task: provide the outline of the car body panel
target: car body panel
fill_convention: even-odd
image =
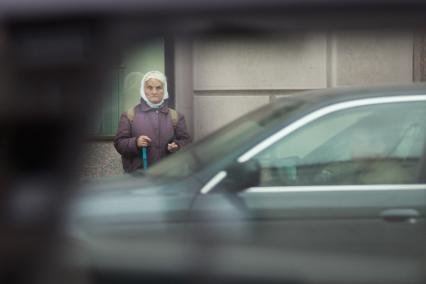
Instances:
[[[276,165],[281,166],[285,179],[269,180],[270,185],[258,183],[262,175],[255,171],[271,165],[258,158],[281,141],[287,141],[293,132],[322,117],[317,115],[325,110],[350,109],[365,105],[387,105],[405,98],[409,101],[426,101],[426,87],[422,86],[373,90],[352,89],[319,91],[285,98],[273,106],[267,106],[218,131],[161,162],[143,175],[135,174],[113,182],[99,183],[76,199],[74,210],[76,239],[82,240],[97,266],[115,267],[104,255],[119,255],[123,262],[114,268],[141,271],[148,268],[137,264],[147,260],[145,253],[159,252],[152,264],[153,269],[187,271],[199,266],[209,270],[213,255],[223,256],[221,248],[233,254],[275,252],[282,263],[275,267],[291,280],[305,280],[314,274],[317,280],[345,280],[322,259],[326,256],[335,261],[358,280],[362,279],[366,283],[381,283],[385,278],[388,283],[422,282],[426,278],[423,267],[426,262],[426,199],[424,138],[418,139],[411,138],[408,149],[416,148],[415,166],[406,168],[413,173],[409,183],[339,184],[316,184],[310,180],[296,184],[294,179],[304,174],[302,162],[311,161],[317,154],[308,155],[304,158],[286,157]],[[379,273],[370,269],[363,277],[356,275],[354,266],[365,266],[369,261],[378,267],[386,262],[382,270],[394,273],[391,281]],[[238,132],[235,127],[255,118],[260,122],[250,135]],[[227,263],[232,270],[221,270],[222,266],[211,268],[212,274],[230,273],[243,269],[242,263]],[[251,269],[260,273],[278,273],[275,269],[258,269],[245,262]],[[307,266],[304,271],[309,271],[307,278],[300,274],[300,256]],[[215,144],[211,140],[228,132],[237,132]],[[326,274],[318,273],[314,267],[323,267]],[[200,256],[196,252],[200,246],[206,255]],[[213,143],[212,153],[207,153],[209,143]],[[290,106],[287,111],[280,112],[280,107]],[[188,258],[183,264],[177,260],[182,257]],[[338,139],[332,135],[325,143]],[[402,151],[392,150],[398,158]],[[305,253],[311,260],[306,263]],[[279,159],[271,154],[270,159]]]

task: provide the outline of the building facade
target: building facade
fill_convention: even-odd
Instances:
[[[256,37],[234,36],[220,36],[193,38],[177,37],[173,41],[172,72],[166,70],[161,59],[149,64],[132,62],[133,67],[124,71],[123,78],[128,81],[138,72],[142,73],[153,68],[172,73],[174,107],[186,117],[188,127],[195,140],[199,139],[244,114],[287,94],[301,91],[334,87],[397,84],[408,84],[414,81],[424,81],[426,61],[425,33],[421,31],[394,30],[354,31],[331,31],[270,34]],[[90,142],[85,155],[86,161],[83,168],[83,177],[94,177],[122,174],[120,157],[113,147],[111,137]],[[121,111],[138,100],[138,86],[133,86],[134,92],[125,92]],[[149,62],[145,54],[138,57],[141,61]],[[156,52],[151,50],[151,54],[161,58]],[[129,83],[121,85],[129,90]],[[159,47],[157,52],[165,52]]]

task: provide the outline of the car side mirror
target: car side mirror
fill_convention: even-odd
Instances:
[[[257,160],[253,159],[242,163],[234,163],[226,169],[227,175],[223,181],[223,185],[228,192],[233,192],[235,193],[240,192],[250,187],[258,186],[260,179],[260,166]]]

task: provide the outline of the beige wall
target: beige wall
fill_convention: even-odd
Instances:
[[[191,96],[193,101],[193,112],[187,116],[193,118],[194,136],[197,140],[232,120],[264,104],[271,102],[276,97],[287,92],[330,87],[356,85],[375,85],[408,83],[413,81],[413,33],[409,31],[379,31],[325,32],[285,34],[257,38],[227,37],[206,38],[193,40],[192,45],[188,50],[192,48],[192,77],[184,77],[180,83],[192,87],[192,93],[177,93],[177,97],[184,96]],[[176,74],[181,72],[177,67]],[[183,73],[188,74],[188,69]]]
[[[185,116],[186,120],[187,127],[189,131],[192,136],[194,135],[194,120],[193,115],[194,111],[193,84],[193,76],[192,43],[191,39],[185,38],[178,38],[175,42],[175,90],[175,106],[177,110]]]
[[[413,81],[413,32],[372,31],[374,32],[357,32],[335,33],[330,40],[331,47],[332,51],[331,56],[331,66],[332,86],[359,85],[394,84],[408,83]]]
[[[254,38],[219,38],[199,40],[194,40],[194,89],[198,91],[203,90],[264,90],[320,88],[326,86],[326,35],[317,33],[311,34],[296,33],[283,35]]]
[[[238,94],[227,95],[222,93],[214,94],[211,93],[205,94],[196,93],[194,100],[194,108],[195,126],[194,130],[195,134],[194,138],[197,139],[204,136],[237,118],[243,114],[252,111],[260,106],[270,102],[269,96],[265,95],[248,95],[243,92],[238,92]]]

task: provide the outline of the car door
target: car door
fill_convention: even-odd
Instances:
[[[279,131],[240,156],[236,164],[240,171],[225,169],[216,175],[202,190],[194,205],[192,213],[192,229],[204,226],[202,232],[209,232],[209,236],[239,243],[247,241],[283,247],[325,251],[337,251],[358,254],[376,254],[397,257],[424,257],[425,249],[426,185],[424,181],[424,150],[426,131],[426,95],[380,97],[335,103],[316,110]],[[247,188],[247,179],[256,181]],[[253,165],[258,168],[254,172]]]

